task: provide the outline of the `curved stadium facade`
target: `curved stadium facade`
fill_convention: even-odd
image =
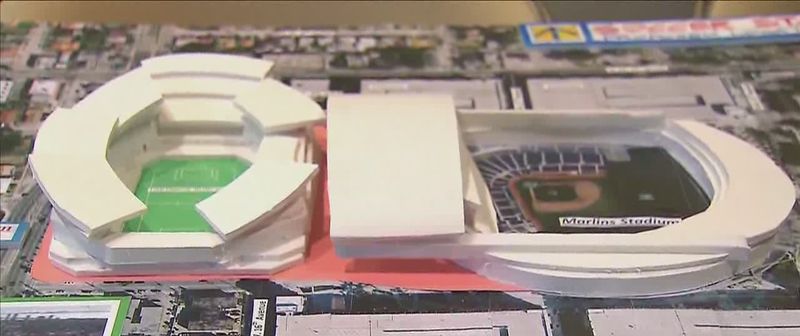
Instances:
[[[59,267],[73,274],[133,274],[211,272],[272,272],[301,261],[304,254],[314,194],[315,151],[308,137],[308,126],[324,121],[324,113],[315,102],[284,84],[266,77],[272,66],[270,62],[242,57],[207,54],[178,54],[145,60],[142,66],[105,84],[71,108],[60,108],[49,117],[40,130],[30,159],[35,178],[53,205],[51,223],[54,233],[49,257]]]

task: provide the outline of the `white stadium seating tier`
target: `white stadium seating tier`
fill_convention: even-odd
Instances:
[[[59,109],[50,116],[45,124],[41,127],[33,153],[30,158],[32,168],[38,182],[59,211],[64,212],[74,220],[73,224],[86,234],[91,235],[96,231],[104,231],[110,226],[137,215],[146,210],[144,204],[133,195],[114,172],[105,159],[106,148],[111,133],[117,122],[117,118],[112,114],[77,107],[72,109]],[[104,195],[101,199],[95,195]]]
[[[304,127],[325,120],[325,116],[320,106],[301,93],[282,83],[273,79],[265,79],[259,84],[258,89],[240,94],[234,101],[236,105],[241,111],[250,116],[259,123],[260,127],[266,132],[277,132]]]
[[[118,118],[120,128],[141,113],[162,100],[162,94],[156,90],[152,84],[149,72],[142,68],[138,68],[110,81],[76,104],[73,109],[104,115],[114,116]]]
[[[209,97],[232,98],[241,93],[253,90],[258,86],[259,81],[248,79],[224,77],[212,77],[198,78],[198,76],[171,76],[169,77],[153,77],[153,83],[160,91],[163,96],[168,97]]]
[[[84,156],[103,157],[112,132],[117,123],[117,118],[112,114],[97,113],[76,108],[70,109],[59,108],[50,115],[47,120],[41,127],[37,135],[33,153],[43,155],[47,154],[79,157]]]
[[[550,269],[520,266],[512,263],[502,262],[489,262],[479,259],[464,259],[456,261],[459,265],[489,278],[517,285],[523,288],[535,288],[539,291],[568,296],[579,297],[647,297],[686,292],[717,282],[733,275],[734,271],[729,263],[722,261],[688,267],[675,268],[667,271],[639,272],[624,273],[609,269],[601,273],[588,273],[584,271],[565,271]],[[613,259],[617,254],[606,254],[604,258]],[[569,253],[557,257],[570,257]]]
[[[160,272],[158,262],[174,265],[183,273],[189,268],[203,272],[211,269],[241,272],[267,272],[283,268],[302,259],[311,211],[307,191],[318,166],[305,163],[310,144],[303,139],[306,127],[323,119],[324,115],[318,105],[302,94],[276,81],[264,79],[272,66],[272,62],[236,56],[211,54],[176,54],[144,60],[142,66],[108,82],[70,109],[58,109],[41,127],[31,159],[34,175],[57,210],[51,217],[56,225],[51,256],[59,267],[76,274],[124,274]],[[218,156],[226,153],[245,159],[253,163],[241,176],[195,207],[218,232],[202,233],[122,233],[123,222],[147,211],[146,206],[132,193],[143,165],[161,156]],[[245,128],[244,118],[257,119],[234,105],[233,99],[241,95],[252,98],[260,118],[273,118],[270,127]],[[265,235],[284,238],[266,246],[247,239]],[[235,233],[250,229],[251,236],[234,238]],[[269,116],[264,113],[286,113],[290,116]],[[269,135],[270,131],[294,135]],[[157,258],[166,252],[170,257]]]
[[[105,229],[107,225],[118,224],[125,220],[140,214],[146,210],[145,205],[129,191],[102,157],[97,157],[42,154],[31,154],[30,160],[36,178],[45,193],[58,211],[66,213],[77,221],[72,224],[84,229],[87,234],[91,236],[94,231],[100,231]]]
[[[233,242],[225,242],[216,233],[210,232],[184,233],[139,233],[113,234],[101,239],[90,239],[71,229],[64,223],[63,217],[55,213],[51,217],[51,225],[54,230],[53,243],[59,242],[63,247],[56,249],[51,248],[50,253],[51,258],[61,263],[63,268],[72,273],[88,275],[97,273],[134,274],[147,265],[164,264],[180,264],[184,267],[171,266],[189,272],[207,268],[209,263],[217,263],[225,267],[220,270],[255,271],[270,271],[259,266],[266,261],[271,268],[295,261],[297,255],[303,256],[305,244],[300,246],[295,243],[299,240],[304,242],[310,213],[304,199],[300,199],[270,216],[271,224],[238,238]]]
[[[720,185],[715,186],[715,192],[711,204],[707,210],[685,220],[681,223],[650,233],[651,234],[661,231],[665,234],[679,235],[681,230],[692,230],[692,235],[709,236],[725,235],[743,237],[752,245],[761,243],[772,236],[789,213],[795,202],[795,190],[791,181],[783,172],[768,156],[744,141],[724,132],[695,121],[682,120],[676,122],[674,138],[679,138],[688,147],[711,154],[712,163],[716,166],[708,168],[718,171]]]
[[[317,165],[285,161],[260,160],[255,162],[252,166],[234,181],[210,197],[198,203],[196,207],[199,212],[223,239],[227,239],[246,229],[249,224],[254,223],[257,219],[286,204],[293,196],[298,194],[315,173],[317,169]]]
[[[165,98],[163,104],[163,108],[159,116],[159,125],[163,127],[172,128],[181,128],[195,126],[205,126],[210,125],[222,129],[242,129],[242,115],[234,106],[228,98],[208,97],[200,96],[202,97],[175,97]]]
[[[187,53],[185,54],[175,54],[167,56],[147,59],[142,62],[144,67],[154,76],[174,76],[178,75],[238,77],[258,81],[264,78],[272,67],[273,63],[269,61],[231,55],[204,53]]]

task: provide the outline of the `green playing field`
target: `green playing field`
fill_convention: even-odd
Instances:
[[[236,158],[230,157],[217,157],[197,159],[164,159],[156,161],[144,167],[134,194],[148,207],[146,213],[136,218],[127,221],[123,228],[123,232],[212,232],[212,228],[194,208],[195,204],[205,199],[235,179],[248,168],[249,164]]]

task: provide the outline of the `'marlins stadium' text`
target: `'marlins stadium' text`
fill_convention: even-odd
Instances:
[[[665,226],[680,223],[683,219],[678,218],[652,217],[645,216],[641,217],[559,217],[559,224],[563,227],[595,228],[600,227],[642,227]]]

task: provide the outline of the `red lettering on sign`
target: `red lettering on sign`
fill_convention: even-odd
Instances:
[[[649,28],[646,25],[642,24],[626,24],[622,26],[622,28],[623,32],[628,33],[636,33],[645,31]]]
[[[757,17],[752,20],[756,28],[774,28],[779,26],[781,21],[775,20],[773,18],[763,17]]]
[[[697,31],[695,32],[706,31],[712,29],[710,24],[706,21],[694,21],[689,23],[689,27],[691,31]]]
[[[709,20],[683,20],[647,22],[625,22],[589,23],[591,34],[599,40],[612,38],[616,40],[651,40],[705,38],[729,38],[742,36],[747,37],[774,34],[794,33],[800,31],[800,15],[780,15],[776,16]]]
[[[647,30],[648,33],[652,34],[656,34],[664,32],[664,30],[665,26],[661,24],[650,24],[652,25],[648,25]]]
[[[596,25],[592,27],[592,32],[597,34],[604,35],[617,35],[619,34],[619,30],[616,26],[612,25]]]
[[[713,30],[733,30],[731,29],[729,21],[712,21],[710,24]]]
[[[682,33],[691,30],[691,27],[689,26],[684,22],[674,22],[676,23],[671,23],[667,25],[667,31],[673,33]]]

